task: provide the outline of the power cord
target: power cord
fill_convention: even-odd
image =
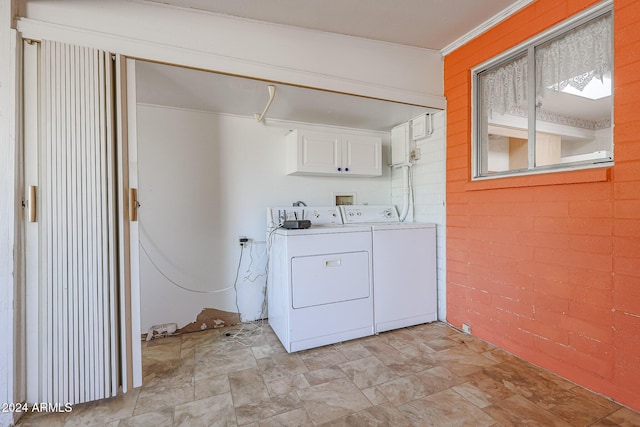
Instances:
[[[231,329],[225,333],[225,336],[244,346],[253,346],[264,332],[264,319],[267,309],[267,291],[269,272],[269,266],[271,250],[273,242],[273,235],[276,230],[282,227],[282,225],[277,225],[268,234],[264,253],[266,257],[265,274],[265,285],[263,288],[263,298],[261,310],[258,320],[249,322],[242,322],[239,328]],[[236,309],[240,312],[237,301],[237,289],[236,292]]]
[[[168,281],[173,285],[188,292],[204,294],[219,293],[225,292],[233,288],[233,285],[222,289],[205,291],[192,289],[182,285],[168,276],[158,265],[151,255],[147,250],[141,239],[139,245],[150,261],[156,270]]]
[[[238,302],[238,294],[237,283],[240,269],[243,257],[244,249],[244,244],[241,244],[240,249],[241,247],[240,252],[239,261],[237,266],[236,273],[233,285],[233,288],[235,292],[235,305],[238,313],[240,317],[240,321],[242,321]]]

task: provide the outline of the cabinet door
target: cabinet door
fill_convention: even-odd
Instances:
[[[381,138],[375,137],[347,135],[349,136],[343,136],[342,153],[342,165],[344,172],[352,175],[369,176],[378,176],[382,175],[381,143]]]
[[[340,173],[341,165],[340,136],[329,134],[305,132],[300,132],[297,138],[297,171],[306,173],[329,174]]]

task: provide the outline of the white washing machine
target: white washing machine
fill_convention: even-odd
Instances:
[[[376,333],[413,325],[431,322],[437,320],[437,281],[436,258],[436,225],[429,223],[418,223],[400,222],[395,206],[370,206],[342,206],[342,215],[345,224],[358,226],[367,225],[371,227],[373,242],[374,317]]]
[[[270,227],[284,219],[305,218],[312,220],[312,225],[309,229],[290,230],[272,227],[270,232],[271,248],[269,258],[268,291],[268,315],[269,323],[288,352],[297,351],[357,338],[373,334],[372,245],[371,228],[366,226],[354,227],[343,226],[339,211],[336,207],[318,208],[309,207],[281,208],[268,209],[268,216],[271,220]]]

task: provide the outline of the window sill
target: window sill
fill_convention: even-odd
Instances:
[[[523,175],[479,178],[466,184],[466,191],[471,191],[493,189],[556,185],[581,183],[604,182],[611,181],[611,176],[612,164],[605,164],[607,165],[588,169],[572,170],[568,170],[540,173],[534,173]]]

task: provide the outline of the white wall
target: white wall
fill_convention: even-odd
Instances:
[[[444,321],[446,317],[446,241],[445,237],[446,225],[446,209],[445,202],[446,182],[445,178],[446,168],[446,161],[445,112],[440,112],[433,115],[434,131],[431,137],[417,141],[417,146],[421,151],[421,157],[412,168],[414,197],[415,204],[406,221],[427,222],[437,224],[437,259],[438,293],[438,318]],[[402,183],[402,173],[400,169],[395,169],[392,174],[392,199],[394,204],[401,207],[403,198]]]
[[[193,10],[127,0],[92,1],[62,0],[50,1],[27,1],[17,26],[26,38],[43,38],[94,47],[133,57],[295,84],[439,108],[445,108],[443,93],[443,63],[441,53],[436,51],[243,19]]]
[[[613,134],[611,128],[606,128],[604,129],[596,130],[594,133],[594,138],[590,140],[584,141],[584,140],[572,142],[563,142],[561,148],[561,156],[564,157],[583,154],[592,153],[596,151],[604,150],[611,151],[612,149],[612,142]]]
[[[507,171],[510,169],[509,164],[510,160],[509,151],[509,138],[502,136],[490,136],[488,144],[488,148],[487,171]]]
[[[346,178],[285,176],[285,136],[289,130],[304,125],[283,123],[259,124],[253,118],[233,116],[139,104],[137,111],[139,185],[141,241],[155,262],[171,279],[183,286],[199,290],[218,290],[227,288],[233,284],[240,253],[238,236],[246,236],[260,243],[245,249],[238,282],[239,306],[244,319],[255,319],[260,314],[264,277],[255,277],[264,271],[266,206],[285,205],[301,199],[310,205],[331,205],[333,192],[356,192],[358,203],[387,204],[391,202],[390,173],[386,165],[384,175],[378,178]],[[195,316],[206,307],[236,312],[234,290],[205,294],[189,292],[177,287],[159,273],[141,249],[141,330],[145,333],[151,325],[175,321],[180,326],[195,320]],[[389,134],[373,133],[383,137],[383,165],[387,164]],[[251,273],[246,271],[251,260],[249,250],[253,250],[254,266]]]

